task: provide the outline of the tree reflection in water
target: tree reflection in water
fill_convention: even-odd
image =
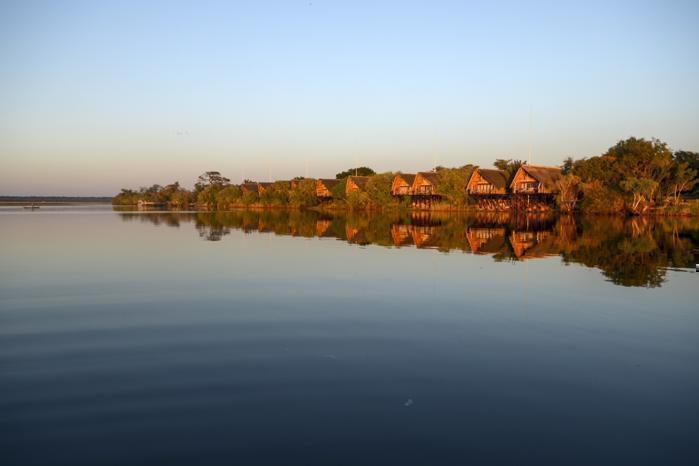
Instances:
[[[219,241],[233,230],[305,237],[334,238],[358,245],[372,244],[388,247],[414,247],[424,249],[436,249],[443,252],[458,251],[490,255],[495,261],[520,261],[559,255],[566,264],[577,263],[600,269],[608,281],[625,286],[659,287],[665,280],[667,268],[689,268],[695,265],[694,255],[699,245],[699,220],[692,218],[659,218],[583,217],[544,215],[517,215],[505,213],[463,214],[429,213],[425,212],[377,214],[362,212],[319,213],[313,211],[242,210],[221,212],[118,212],[124,221],[138,221],[177,227],[184,223],[193,223],[202,238],[208,241]]]

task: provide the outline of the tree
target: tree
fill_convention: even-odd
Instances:
[[[691,169],[699,171],[699,152],[685,151],[676,151],[673,156],[674,161],[677,163],[686,163]]]
[[[230,185],[223,188],[216,193],[216,199],[215,199],[217,208],[228,208],[232,206],[241,202],[242,194],[242,189],[238,186]]]
[[[369,178],[364,188],[363,194],[365,194],[370,208],[384,208],[396,203],[396,199],[391,195],[391,186],[394,178],[394,174],[390,172],[378,174]]]
[[[515,174],[524,163],[520,160],[504,159],[498,159],[492,164],[498,169],[504,171],[509,184],[512,180]]]
[[[289,202],[292,206],[299,207],[309,207],[317,205],[319,201],[316,195],[316,185],[314,180],[310,179],[302,179],[290,189],[289,196]]]
[[[677,151],[674,155],[674,160],[677,165],[676,170],[672,175],[673,181],[673,191],[679,188],[679,192],[691,191],[691,197],[699,197],[699,181],[696,179],[699,174],[699,153],[690,151]],[[691,173],[694,172],[693,178],[683,183],[676,181],[685,178],[691,178]]]
[[[471,164],[460,168],[453,168],[449,169],[445,168],[438,172],[437,191],[451,204],[455,206],[464,206],[468,204],[470,199],[466,191],[466,186],[474,168]]]
[[[139,193],[130,189],[122,188],[120,193],[115,196],[112,200],[112,204],[117,205],[136,205],[139,197]]]
[[[347,178],[342,178],[340,182],[335,185],[331,190],[332,196],[334,200],[346,200],[346,192]]]
[[[658,183],[654,180],[647,178],[640,178],[628,177],[620,183],[620,185],[624,191],[631,194],[633,199],[630,208],[631,212],[637,214],[642,213],[648,208],[654,194],[658,187]]]
[[[336,174],[336,179],[341,179],[345,178],[349,176],[370,176],[375,174],[374,170],[368,167],[363,166],[361,167],[351,168],[345,171]]]
[[[622,191],[633,195],[630,200],[632,213],[636,211],[641,204],[653,204],[659,191],[658,189],[669,175],[672,168],[673,155],[665,143],[656,139],[648,140],[631,137],[618,143],[601,156],[613,159],[614,170],[620,179],[618,185]]]
[[[690,168],[689,164],[685,162],[675,162],[672,167],[668,178],[666,182],[666,197],[672,204],[677,205],[680,203],[682,193],[692,190],[697,184],[697,170]]]
[[[212,207],[217,205],[217,199],[218,191],[220,191],[219,187],[212,185],[206,185],[196,193],[196,202],[201,205],[208,207]]]
[[[572,172],[574,165],[574,159],[571,157],[567,157],[564,161],[562,167],[562,175],[566,175]]]
[[[655,139],[647,140],[633,137],[620,141],[600,156],[574,162],[571,172],[581,178],[586,207],[595,204],[595,209],[605,208],[603,195],[608,197],[610,207],[619,195],[623,197],[626,211],[637,214],[645,211],[662,200],[664,195],[673,192],[672,185],[673,171],[677,177],[681,175],[676,168],[672,153],[664,142]],[[592,196],[592,201],[588,201],[587,196]]]
[[[572,212],[575,208],[580,197],[581,191],[581,179],[572,173],[568,173],[562,177],[557,181],[558,193],[556,196],[556,201],[560,209],[565,212]]]
[[[360,210],[369,207],[370,203],[367,193],[361,190],[354,190],[345,196],[345,199],[350,208],[354,210]]]
[[[231,180],[221,175],[221,173],[217,171],[207,171],[198,177],[195,187],[196,190],[199,191],[207,186],[214,186],[221,187],[229,184]]]
[[[230,184],[230,179],[222,176],[220,172],[216,171],[208,171],[199,176],[195,185],[194,195],[197,203],[209,206],[217,206],[217,193]]]

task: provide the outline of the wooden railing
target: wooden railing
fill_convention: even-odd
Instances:
[[[540,183],[536,182],[523,182],[517,184],[515,190],[516,193],[530,193],[534,194],[539,192],[540,188]]]

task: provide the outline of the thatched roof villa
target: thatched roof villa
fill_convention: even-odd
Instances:
[[[467,184],[467,192],[472,195],[505,195],[507,192],[507,176],[504,170],[476,168],[473,172]]]
[[[332,189],[340,183],[340,180],[334,179],[318,179],[316,182],[316,197],[323,199],[330,199],[333,197],[332,193]]]
[[[413,195],[431,195],[429,196],[440,195],[437,191],[438,175],[436,172],[418,172],[415,177],[411,189]]]
[[[349,194],[355,191],[363,191],[369,179],[369,176],[349,176],[346,183],[345,194]]]
[[[557,167],[526,165],[522,165],[516,173],[510,185],[511,192],[515,194],[555,194],[559,191],[557,183],[563,176],[561,168]]]
[[[260,194],[261,194],[270,189],[274,186],[274,183],[270,182],[259,182],[258,185],[258,190]]]
[[[259,194],[260,191],[258,183],[245,183],[241,185],[241,189],[243,193],[243,194],[252,193]]]
[[[409,174],[399,173],[394,176],[391,188],[391,194],[394,196],[403,196],[412,194],[412,186],[414,182],[416,175],[414,174]]]

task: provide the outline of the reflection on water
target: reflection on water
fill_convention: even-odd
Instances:
[[[489,213],[466,215],[419,213],[410,214],[320,213],[309,211],[258,211],[242,210],[222,212],[151,212],[147,213],[119,212],[123,221],[138,221],[174,227],[192,223],[206,241],[220,241],[233,230],[305,237],[335,238],[352,244],[435,249],[443,252],[458,251],[489,255],[496,261],[519,261],[560,255],[565,263],[577,263],[600,269],[608,280],[618,285],[656,287],[665,281],[668,268],[693,268],[696,261],[695,254],[699,245],[699,220],[688,218],[664,218],[660,219],[605,217],[580,218],[571,216],[531,215],[516,216],[506,213]]]
[[[324,214],[309,212],[115,212],[108,206],[101,208],[45,208],[32,212],[0,210],[0,465],[83,466],[236,464],[253,465],[474,464],[681,465],[696,464],[699,426],[699,318],[695,272],[688,273],[699,230],[694,220],[594,219],[562,217]]]

